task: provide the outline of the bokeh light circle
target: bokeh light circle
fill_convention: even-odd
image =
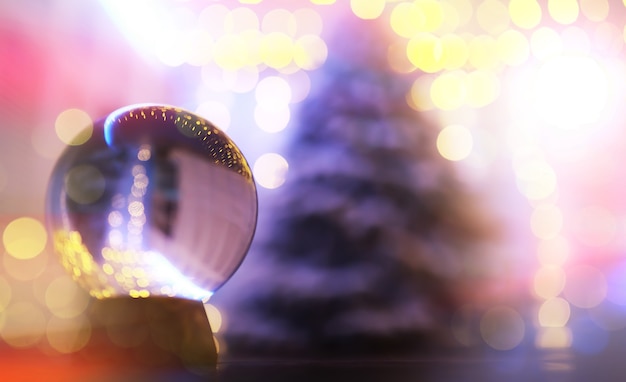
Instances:
[[[483,340],[492,348],[503,351],[512,349],[520,345],[524,337],[526,329],[524,321],[519,313],[513,308],[506,306],[495,306],[488,310],[480,319],[480,330]]]
[[[459,125],[450,125],[441,130],[436,141],[437,148],[442,157],[452,161],[457,161],[462,160],[469,156],[472,151],[473,145],[473,138],[471,132],[465,126]]]
[[[288,162],[280,155],[276,153],[267,153],[260,156],[254,163],[253,169],[257,182],[263,187],[269,189],[274,189],[280,187],[285,182],[288,169]]]
[[[5,249],[10,255],[18,259],[30,259],[40,254],[45,248],[47,241],[47,233],[43,224],[38,220],[28,217],[21,217],[10,222],[4,230],[2,238]]]
[[[596,268],[589,265],[578,265],[571,268],[566,271],[566,284],[563,292],[565,297],[571,304],[580,308],[592,308],[600,304],[607,297],[607,281],[603,273]]]
[[[93,131],[93,122],[90,116],[85,111],[78,109],[69,109],[60,113],[55,120],[55,127],[56,133],[59,139],[66,144],[71,145],[80,145],[87,141],[90,137]]]

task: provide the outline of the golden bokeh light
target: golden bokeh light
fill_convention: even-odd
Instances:
[[[77,352],[86,346],[90,340],[92,331],[91,323],[83,314],[75,317],[69,318],[51,317],[46,326],[46,337],[50,346],[59,353],[66,354]]]
[[[493,35],[497,35],[505,31],[509,26],[510,21],[508,9],[500,0],[485,0],[478,5],[475,16],[480,27],[486,32]]]
[[[470,65],[477,69],[489,70],[494,69],[498,66],[499,60],[496,41],[494,37],[487,35],[480,35],[480,36],[473,37],[469,43],[469,58],[468,58]]]
[[[536,27],[540,23],[542,16],[542,12],[541,7],[536,0],[510,0],[508,6],[509,14],[512,22],[517,26],[524,29],[531,29]]]
[[[416,111],[425,111],[432,110],[434,107],[431,96],[431,89],[434,78],[428,75],[422,75],[417,78],[412,85],[410,92],[406,96],[407,104]]]
[[[459,70],[444,73],[436,77],[433,81],[430,90],[430,97],[434,106],[441,110],[452,110],[461,107],[465,102],[467,93],[465,83],[465,73]]]
[[[518,346],[522,341],[526,331],[524,321],[519,313],[513,308],[506,306],[496,306],[491,308],[481,317],[480,324],[480,332],[483,339],[490,347],[500,351],[510,350]]]
[[[410,61],[407,56],[406,51],[406,44],[400,40],[395,42],[391,43],[387,49],[387,60],[391,68],[395,71],[399,73],[409,73],[415,70],[416,68]]]
[[[497,39],[497,49],[500,60],[506,64],[512,66],[520,65],[526,61],[530,54],[530,47],[529,42],[525,36],[520,32],[512,29],[504,32]]]
[[[465,159],[471,154],[473,147],[473,138],[469,129],[461,125],[449,125],[441,130],[437,138],[436,144],[438,151],[442,157],[451,161],[459,161]]]
[[[3,244],[6,250],[9,254],[17,259],[31,259],[39,255],[45,248],[47,241],[47,233],[45,228],[40,221],[29,217],[22,217],[14,220],[7,225],[3,232]]]
[[[376,19],[381,15],[384,10],[386,2],[385,0],[350,0],[350,6],[353,13],[358,17],[362,19]]]
[[[561,293],[565,285],[566,276],[564,271],[560,267],[554,266],[545,266],[538,269],[534,276],[533,289],[534,293],[539,297],[544,299],[548,299],[556,297]]]
[[[530,222],[530,226],[533,233],[538,238],[546,240],[554,237],[560,233],[563,225],[563,218],[561,210],[555,204],[542,204],[535,208],[531,215]]]
[[[283,68],[289,65],[293,59],[294,53],[294,44],[292,39],[286,34],[278,32],[273,32],[262,36],[261,43],[259,49],[260,56],[263,62],[269,67],[277,69]]]
[[[565,299],[558,297],[547,299],[540,307],[538,313],[539,325],[543,327],[565,327],[570,318],[571,311],[569,303]]]
[[[465,81],[466,89],[467,93],[466,98],[467,105],[477,108],[485,106],[493,102],[498,96],[500,92],[500,82],[498,77],[493,72],[485,70],[476,70],[467,74]]]
[[[554,266],[562,266],[570,256],[571,249],[571,245],[565,237],[558,235],[547,240],[542,240],[539,244],[537,250],[537,256],[541,264],[545,266],[553,265]]]
[[[63,143],[70,145],[80,145],[86,142],[92,136],[93,130],[93,122],[88,113],[82,110],[73,108],[66,110],[60,113],[55,120],[55,130],[58,137]]]
[[[226,69],[236,70],[244,66],[249,63],[248,48],[246,42],[239,34],[227,34],[220,37],[215,43],[213,50],[213,61],[219,66]]]
[[[548,0],[548,11],[553,20],[561,24],[567,25],[572,23],[576,21],[578,17],[579,13],[579,6],[577,0]]]
[[[451,4],[457,12],[459,19],[459,27],[465,26],[472,20],[474,13],[473,5],[471,0],[447,0],[446,3]]]
[[[571,347],[572,341],[572,334],[570,329],[566,327],[549,327],[545,328],[541,328],[535,342],[536,347],[546,349],[560,349],[567,348]]]
[[[25,281],[30,281],[35,279],[42,275],[48,265],[48,257],[45,251],[40,254],[31,258],[17,258],[13,256],[5,255],[2,258],[2,264],[7,275],[11,276],[14,280]]]
[[[605,20],[609,14],[609,0],[580,0],[580,9],[585,17],[590,20],[597,22]]]
[[[546,27],[541,27],[533,32],[530,43],[533,56],[542,60],[554,55],[560,54],[563,50],[563,43],[559,34],[553,29]]]
[[[440,2],[441,7],[442,11],[442,23],[436,31],[439,34],[452,33],[456,31],[459,27],[461,23],[461,17],[458,10],[452,3],[448,2]]]
[[[306,70],[313,70],[319,68],[326,60],[328,54],[328,50],[325,42],[317,35],[308,34],[297,39],[293,47],[293,59],[297,66]]]
[[[422,32],[433,32],[439,28],[443,21],[443,12],[440,3],[434,0],[418,0],[411,2],[399,2],[393,9],[390,16],[390,24],[395,33],[402,37],[411,38]]]
[[[407,56],[412,64],[423,72],[432,73],[440,71],[443,67],[443,50],[441,42],[439,38],[431,34],[426,33],[422,33],[409,40],[407,47]]]
[[[447,34],[442,36],[440,40],[442,46],[443,62],[443,67],[448,70],[460,69],[465,65],[469,57],[469,48],[467,42],[461,37],[455,34]]]
[[[522,162],[515,166],[516,183],[519,191],[527,198],[534,201],[545,199],[554,194],[557,188],[557,181],[556,174],[552,167],[545,161],[541,159],[530,159]]]
[[[68,276],[63,275],[56,278],[49,284],[45,293],[45,305],[54,316],[67,319],[77,317],[85,311],[90,301],[89,296],[84,290],[77,285],[75,281]]]
[[[211,304],[204,304],[204,308],[205,310],[213,333],[218,333],[223,325],[223,318],[221,313],[218,308]]]
[[[41,340],[45,333],[45,329],[47,320],[42,310],[30,302],[26,301],[16,301],[8,306],[1,315],[3,323],[0,327],[0,336],[8,345],[18,348],[26,348],[35,345]]]

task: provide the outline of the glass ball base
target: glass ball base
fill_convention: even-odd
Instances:
[[[143,370],[148,369],[174,370],[183,368],[200,375],[213,373],[217,364],[218,355],[212,331],[202,302],[179,298],[159,297],[145,298],[115,297],[101,300],[93,300],[88,313],[92,326],[92,334],[89,343],[77,354],[89,362],[105,363],[113,369],[121,370]]]

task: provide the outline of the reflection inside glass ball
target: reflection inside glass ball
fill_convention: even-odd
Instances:
[[[116,111],[104,120],[95,124],[92,137],[81,145],[69,146],[58,161],[51,176],[47,198],[48,226],[54,239],[54,244],[63,264],[73,277],[95,297],[101,298],[119,295],[142,297],[165,295],[206,301],[235,271],[246,254],[255,230],[257,214],[257,193],[248,163],[232,140],[208,121],[192,113],[170,106],[138,105]]]

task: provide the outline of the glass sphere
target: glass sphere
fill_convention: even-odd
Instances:
[[[91,137],[83,144],[67,147],[57,162],[50,179],[47,195],[47,225],[63,265],[77,281],[96,298],[124,295],[135,297],[170,296],[206,301],[236,270],[246,254],[254,234],[257,218],[257,192],[250,168],[241,152],[231,139],[210,122],[190,112],[169,106],[155,105],[136,105],[115,111],[105,119],[94,123]]]

